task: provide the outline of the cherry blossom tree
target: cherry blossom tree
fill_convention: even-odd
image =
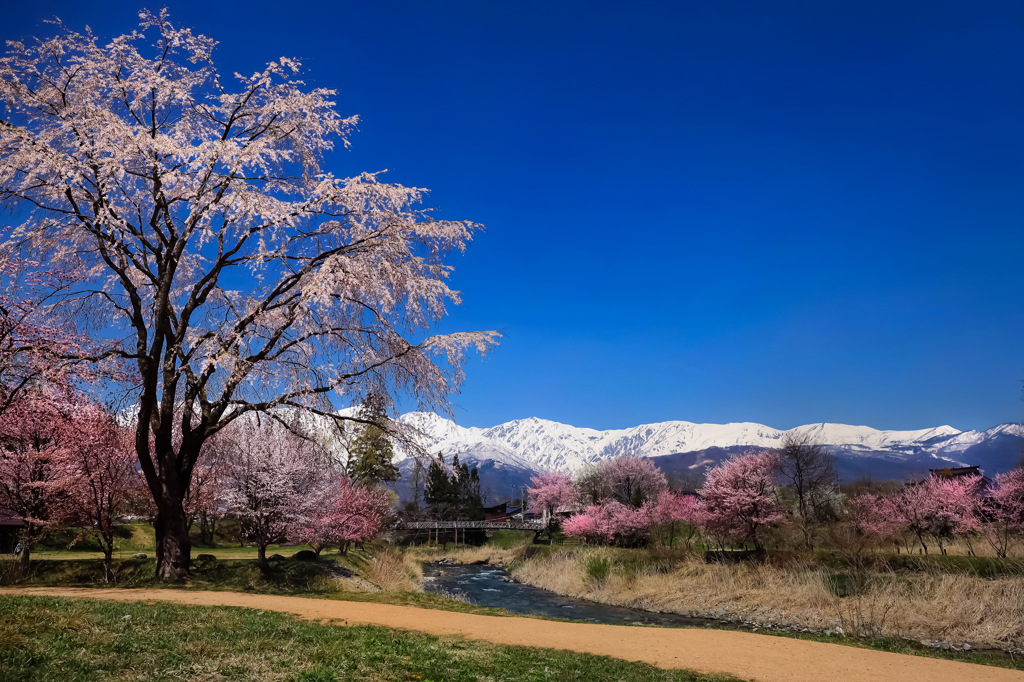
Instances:
[[[590,505],[583,512],[573,515],[562,524],[562,532],[568,535],[583,538],[586,542],[594,544],[606,544],[610,542],[613,535],[609,526],[602,519],[599,505]]]
[[[973,556],[974,552],[970,544],[971,536],[980,529],[980,521],[977,515],[977,500],[982,487],[982,476],[965,476],[953,478],[946,478],[939,476],[932,476],[926,483],[926,487],[930,487],[934,508],[931,529],[942,554],[946,555],[946,545],[949,539],[961,538],[967,541],[969,551]]]
[[[758,551],[763,550],[763,533],[769,526],[782,522],[787,516],[774,494],[779,464],[778,454],[771,452],[747,454],[732,457],[708,472],[705,483],[700,490],[703,523],[708,531],[719,539],[720,544],[727,539],[744,543],[751,542]]]
[[[74,480],[69,488],[76,521],[84,527],[84,532],[98,537],[103,553],[104,580],[109,581],[113,578],[112,564],[115,536],[115,524],[138,508],[138,501],[145,488],[145,482],[137,468],[134,444],[134,434],[98,405],[86,404],[77,407],[68,426],[70,433],[65,442],[65,463]]]
[[[578,494],[570,476],[562,472],[547,472],[530,478],[531,485],[528,489],[529,511],[542,514],[550,529],[558,509],[574,505],[578,499]]]
[[[6,409],[0,420],[0,513],[23,521],[20,533],[22,548],[20,566],[23,576],[28,574],[32,549],[42,538],[47,528],[65,523],[73,515],[72,492],[76,477],[68,461],[68,442],[74,433],[71,422],[72,406],[66,392],[53,387],[41,387],[26,391]]]
[[[685,534],[684,539],[687,550],[689,550],[701,519],[700,503],[694,495],[681,494],[667,490],[662,492],[650,506],[651,519],[653,523],[667,528],[669,533],[669,547],[674,546],[676,535],[682,523],[682,529]]]
[[[983,536],[996,552],[997,556],[1005,558],[1018,535],[1024,531],[1024,469],[1017,468],[1012,471],[996,475],[990,496],[978,499],[979,515],[986,517],[987,521],[981,527]]]
[[[165,13],[141,12],[139,29],[106,42],[60,25],[56,37],[11,44],[0,65],[0,198],[25,209],[26,219],[0,232],[0,253],[23,252],[54,267],[77,267],[86,278],[60,306],[49,306],[43,314],[78,311],[91,320],[103,350],[66,353],[74,360],[118,359],[133,364],[138,373],[136,452],[156,507],[157,575],[170,580],[186,577],[191,559],[187,516],[183,507],[204,443],[231,422],[250,412],[267,413],[285,405],[340,419],[334,401],[352,404],[371,394],[388,398],[397,390],[416,397],[424,409],[445,409],[461,382],[464,352],[491,348],[499,334],[483,332],[422,336],[460,297],[447,285],[446,253],[464,250],[477,226],[468,222],[436,219],[419,207],[425,190],[386,183],[374,172],[337,177],[325,169],[322,157],[340,144],[345,147],[357,118],[338,115],[331,90],[306,87],[299,78],[300,62],[283,57],[248,75],[220,76],[213,61],[214,40],[173,25]]]
[[[212,546],[215,542],[215,534],[218,521],[222,518],[225,510],[223,499],[224,491],[224,467],[219,465],[216,455],[206,449],[193,471],[192,481],[183,505],[188,521],[189,530],[198,522],[200,543]],[[207,443],[214,443],[215,438]]]
[[[592,503],[598,503],[607,498],[613,498],[624,504],[634,507],[639,507],[647,500],[653,500],[664,490],[668,488],[667,481],[664,475],[650,459],[622,454],[581,470],[577,475],[575,482],[582,498]]]
[[[949,479],[938,476],[931,476],[920,483],[909,485],[884,499],[881,504],[881,513],[896,523],[907,533],[916,539],[926,555],[929,550],[927,540],[932,537],[938,545],[941,553],[945,555],[947,540],[957,537],[964,537],[977,530],[979,525],[976,513],[976,497],[981,477],[960,477]]]
[[[64,325],[57,325],[53,316],[47,314],[47,310],[61,303],[66,293],[82,279],[81,273],[67,268],[41,267],[39,263],[0,252],[0,415],[25,391],[46,383],[68,386],[76,372],[84,378],[93,378],[93,373],[59,360],[59,356],[65,356],[92,346],[85,337]]]
[[[642,545],[649,538],[651,527],[655,522],[653,514],[654,504],[649,503],[637,508],[625,505],[614,499],[608,499],[598,504],[588,506],[582,513],[574,515],[563,523],[563,532],[568,535],[581,537],[591,544],[615,544],[626,547],[634,547]]]
[[[292,539],[309,544],[318,555],[326,546],[335,545],[344,553],[350,544],[365,542],[375,537],[382,531],[390,510],[390,502],[385,491],[352,483],[346,476],[342,476],[339,483],[329,488],[328,494],[321,498],[292,533]]]
[[[325,454],[310,440],[265,417],[258,419],[254,417],[234,422],[229,429],[220,431],[217,438],[224,459],[219,463],[223,470],[223,501],[227,511],[238,520],[243,538],[256,546],[258,566],[269,573],[270,567],[265,551],[269,545],[287,540],[294,528],[307,523],[317,504],[322,502],[323,479],[330,466]]]
[[[854,531],[862,537],[867,538],[874,538],[880,541],[888,541],[895,540],[900,532],[900,522],[885,498],[869,493],[861,493],[848,499],[846,505],[846,516]]]

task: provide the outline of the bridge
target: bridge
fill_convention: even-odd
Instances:
[[[493,530],[517,530],[541,532],[547,528],[543,522],[512,520],[493,520],[477,521],[465,520],[443,521],[429,521],[409,522],[400,520],[391,529],[396,530],[472,530],[476,529]]]

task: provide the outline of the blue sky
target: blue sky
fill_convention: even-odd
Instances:
[[[338,175],[388,168],[392,180],[433,190],[429,201],[444,217],[470,219],[487,225],[465,257],[453,260],[464,303],[440,329],[501,329],[506,338],[488,359],[467,363],[467,383],[453,406],[457,422],[481,427],[531,415],[601,429],[674,419],[702,422],[755,421],[782,428],[823,421],[912,429],[945,424],[968,430],[1021,419],[1024,370],[1024,153],[1024,4],[1017,2],[857,2],[606,2],[168,3],[173,20],[221,41],[215,56],[222,72],[249,72],[282,55],[302,58],[309,83],[339,89],[339,111],[363,118],[351,151],[335,153],[329,165]],[[141,4],[38,1],[6,8],[0,36],[9,39],[53,32],[41,20],[57,15],[75,29],[87,24],[105,38],[132,29]]]

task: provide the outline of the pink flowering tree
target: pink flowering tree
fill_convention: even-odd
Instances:
[[[69,489],[75,520],[85,528],[84,533],[95,536],[99,541],[103,554],[104,580],[109,581],[113,578],[112,557],[114,549],[116,524],[138,509],[140,499],[144,493],[145,483],[136,466],[133,432],[117,422],[113,416],[96,404],[87,403],[77,407],[68,426],[70,432],[65,442],[65,463],[74,480]]]
[[[845,508],[846,516],[856,531],[866,536],[872,536],[882,539],[892,539],[898,531],[899,522],[889,511],[888,507],[884,502],[885,498],[869,493],[861,493],[852,497],[848,500]]]
[[[19,536],[22,547],[20,566],[23,575],[28,575],[32,549],[42,538],[47,529],[65,523],[73,516],[72,491],[76,481],[76,473],[68,461],[69,443],[75,432],[71,419],[73,408],[67,392],[48,387],[24,391],[5,411],[0,420],[0,514],[20,520],[23,524]]]
[[[673,547],[677,534],[681,535],[688,551],[696,535],[701,517],[700,505],[696,496],[681,494],[667,490],[662,492],[649,508],[652,523],[668,530],[668,546]]]
[[[655,500],[660,493],[668,489],[666,478],[651,459],[622,454],[599,465],[599,469],[605,481],[605,486],[620,503],[636,508],[640,508],[647,500]]]
[[[308,513],[303,521],[296,525],[292,533],[292,540],[309,544],[318,555],[327,546],[336,545],[344,554],[351,544],[365,542],[374,538],[383,530],[386,521],[390,515],[390,502],[385,491],[375,487],[368,487],[352,483],[347,476],[342,476],[337,484],[331,486]]]
[[[547,472],[531,478],[531,485],[528,489],[529,511],[542,514],[548,525],[549,531],[554,521],[556,512],[559,508],[570,507],[576,504],[578,498],[578,494],[570,476],[561,472]]]
[[[946,546],[951,539],[959,538],[967,541],[969,552],[974,554],[970,539],[980,528],[980,520],[977,514],[977,501],[983,486],[981,476],[969,476],[949,478],[935,476],[930,479],[935,510],[931,528],[931,532],[942,554],[946,555]]]
[[[239,420],[218,436],[223,455],[223,501],[227,510],[239,523],[242,537],[257,547],[257,561],[262,570],[269,572],[270,568],[266,554],[268,545],[287,541],[293,528],[306,524],[318,504],[322,503],[323,475],[329,470],[326,458],[311,441],[294,433],[278,423],[264,418]]]
[[[653,522],[653,503],[636,508],[625,505],[614,499],[609,499],[595,505],[588,506],[582,513],[574,515],[563,523],[563,532],[568,535],[581,537],[587,542],[593,544],[614,544],[626,547],[639,547],[648,540]]]
[[[1012,471],[996,475],[990,496],[985,498],[978,497],[978,512],[986,521],[981,526],[982,535],[996,552],[997,556],[1005,558],[1013,544],[1024,531],[1024,469],[1017,468]]]
[[[0,415],[26,390],[48,383],[65,386],[75,377],[87,380],[95,376],[85,365],[72,366],[64,359],[75,354],[94,353],[99,350],[67,323],[60,325],[58,317],[48,313],[49,309],[59,304],[83,278],[80,269],[65,267],[41,267],[39,263],[0,251]]]
[[[447,254],[465,250],[477,226],[469,222],[436,219],[420,207],[426,191],[385,182],[377,172],[338,178],[325,169],[323,157],[337,147],[346,147],[357,119],[336,112],[333,91],[308,87],[300,79],[300,62],[284,57],[246,74],[219,75],[213,59],[215,40],[172,25],[167,13],[141,12],[139,29],[108,41],[58,25],[55,38],[10,43],[0,67],[0,199],[16,205],[20,222],[0,229],[0,252],[8,257],[20,250],[46,266],[81,272],[86,278],[61,305],[47,304],[41,312],[47,319],[68,320],[83,312],[104,343],[101,351],[68,351],[70,360],[118,359],[135,367],[136,453],[155,504],[157,577],[178,581],[189,574],[190,546],[185,502],[204,443],[241,416],[289,407],[351,421],[334,403],[354,404],[369,394],[383,397],[389,408],[396,390],[416,397],[424,409],[445,409],[461,382],[464,353],[491,349],[499,335],[493,331],[427,335],[459,295],[448,286]]]
[[[932,476],[917,484],[909,485],[889,496],[881,503],[882,513],[900,525],[905,532],[917,540],[926,555],[929,551],[928,540],[934,539],[939,547],[942,554],[946,554],[946,546],[949,540],[958,537],[966,537],[980,527],[976,512],[977,505],[976,498],[980,484],[980,477],[960,477],[948,479],[937,476]]]
[[[563,523],[562,530],[566,535],[578,537],[591,544],[606,544],[611,542],[612,534],[609,527],[605,525],[600,517],[600,507],[596,505],[590,505],[582,512],[572,516]]]
[[[717,538],[720,546],[727,540],[753,544],[756,550],[763,551],[763,535],[768,528],[785,520],[786,512],[775,496],[776,480],[779,463],[778,457],[773,451],[734,456],[709,471],[704,484],[700,490],[702,522],[708,532]]]
[[[212,547],[215,543],[215,535],[218,522],[223,518],[225,510],[223,499],[225,483],[224,478],[224,466],[220,465],[215,452],[209,452],[215,448],[209,448],[193,470],[192,482],[183,505],[190,530],[198,523],[199,533],[199,542]]]

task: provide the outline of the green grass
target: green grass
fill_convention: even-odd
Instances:
[[[865,649],[947,660],[951,660],[980,665],[1020,670],[1024,670],[1024,661],[1019,657],[1012,657],[1002,652],[970,651],[947,651],[925,646],[916,641],[895,637],[861,638],[835,634],[827,636],[821,634],[766,630],[760,630],[757,634],[786,638],[829,643]]]
[[[610,572],[610,563],[607,558],[598,556],[590,556],[587,561],[587,574],[589,578],[597,582],[602,582],[607,578]]]
[[[357,592],[344,590],[330,575],[331,569],[340,566],[358,572],[358,567],[366,558],[362,552],[353,551],[344,556],[336,554],[313,563],[288,559],[272,564],[273,574],[265,576],[252,560],[219,560],[211,564],[193,566],[191,577],[184,583],[169,583],[156,579],[154,559],[115,561],[117,582],[103,583],[102,564],[98,561],[33,560],[33,575],[27,580],[18,579],[15,561],[0,562],[0,584],[29,587],[145,588],[207,590],[296,596],[399,605],[485,615],[510,616],[519,615],[504,610],[481,607],[430,593],[416,592]]]
[[[53,551],[101,555],[102,548],[97,538],[84,532],[79,528],[62,528],[49,531],[41,543],[32,553]],[[149,523],[131,523],[114,527],[115,543],[115,550],[122,553],[131,553],[149,551],[155,546],[155,528]]]
[[[644,682],[651,680],[702,680],[725,679],[686,672],[662,670],[649,665],[578,653],[497,645],[366,626],[337,627],[296,620],[282,614],[229,607],[201,607],[164,604],[118,603],[38,597],[0,597],[0,679],[21,681],[152,680],[208,679],[325,681],[336,680],[468,681],[613,680]]]
[[[102,559],[102,548],[97,538],[78,528],[62,528],[50,531],[39,545],[33,549],[32,558],[51,560]],[[114,558],[122,560],[129,559],[136,553],[144,553],[151,557],[155,555],[155,530],[151,523],[134,522],[115,527],[115,547]],[[216,546],[210,547],[200,543],[197,533],[193,533],[191,538],[193,545],[193,556],[200,554],[211,554],[224,559],[255,559],[257,555],[256,547],[243,547],[231,539],[218,535]],[[306,545],[294,546],[271,545],[268,549],[268,556],[277,552],[288,558],[297,551],[310,548]]]
[[[487,542],[488,545],[504,549],[511,549],[522,545],[530,540],[530,536],[521,531],[503,530],[490,531]]]

